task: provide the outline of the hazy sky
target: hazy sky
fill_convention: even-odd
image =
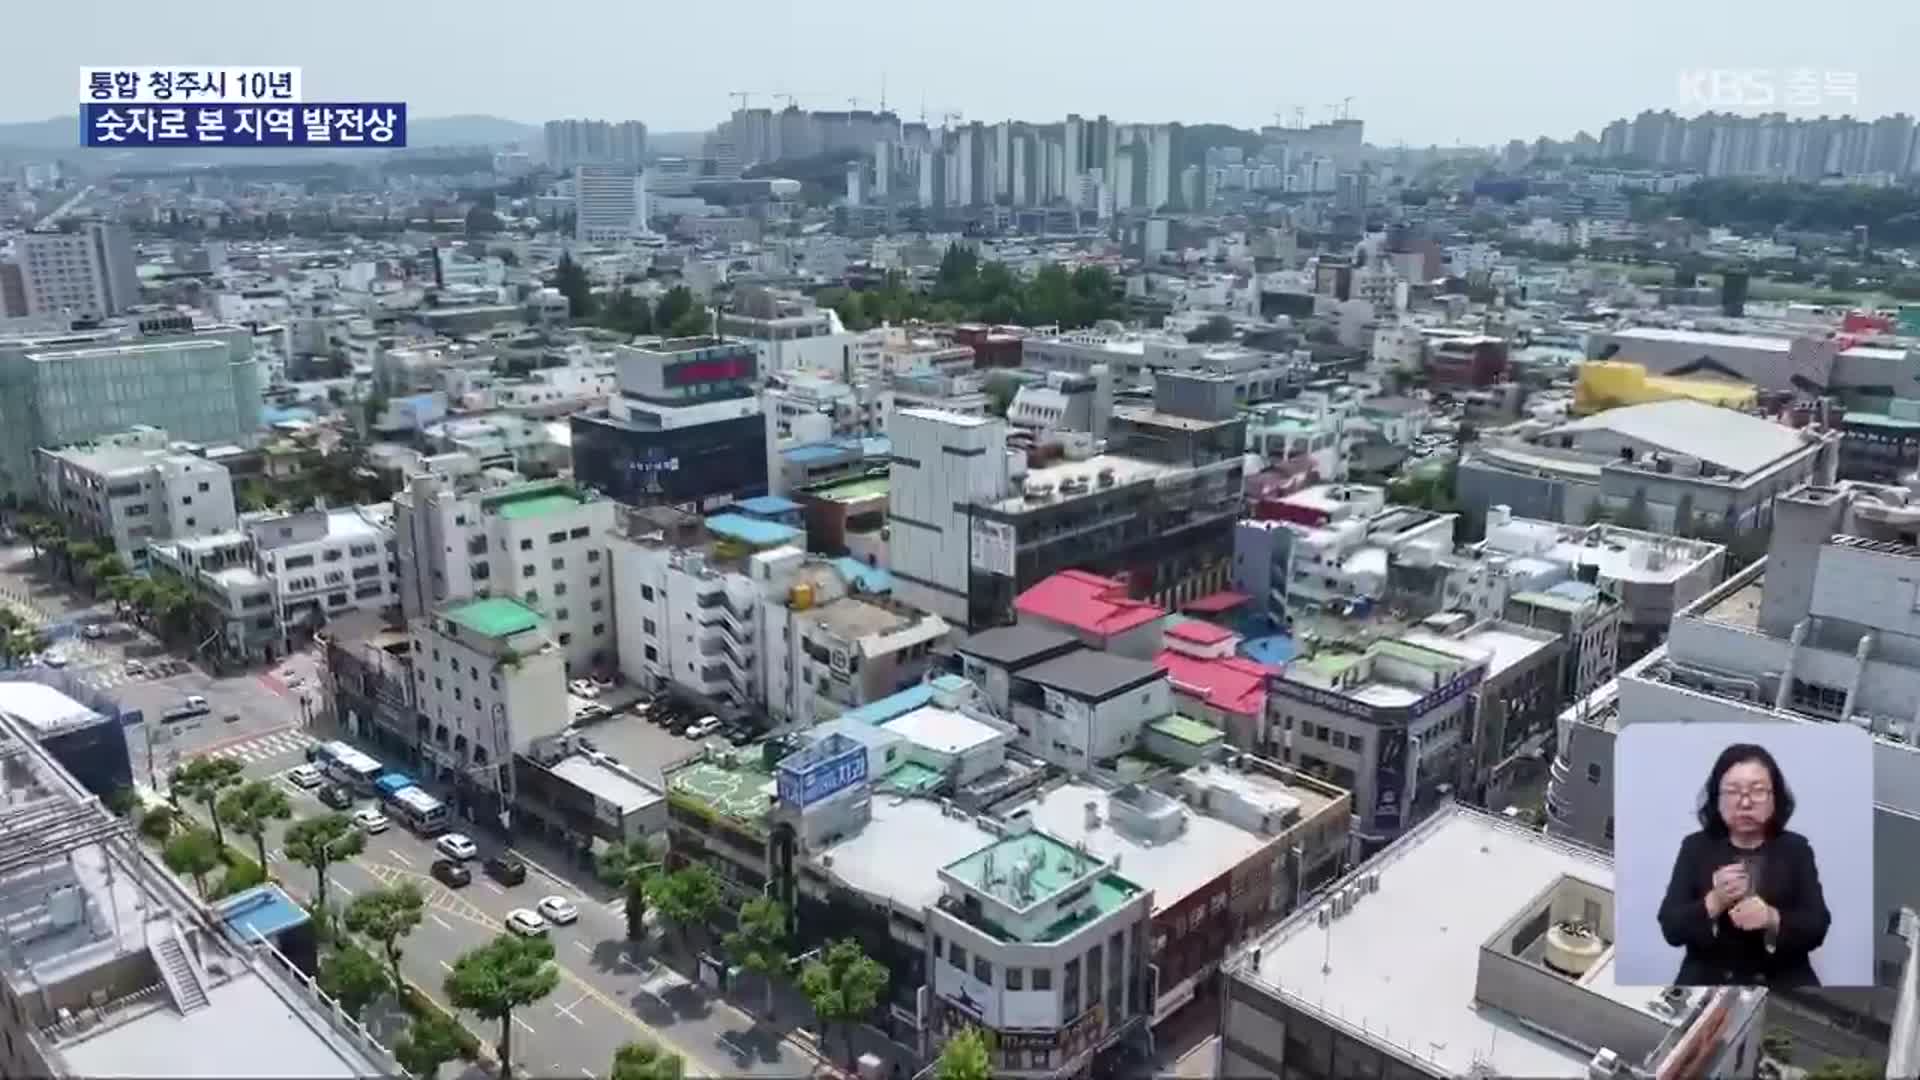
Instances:
[[[563,115],[643,120],[656,130],[706,129],[725,117],[733,90],[755,91],[755,105],[784,90],[812,108],[844,108],[852,96],[868,108],[881,97],[908,118],[957,110],[968,120],[1053,119],[1072,111],[1132,121],[1219,121],[1254,127],[1302,104],[1310,121],[1328,117],[1327,105],[1349,95],[1372,143],[1486,143],[1547,133],[1560,138],[1646,107],[1702,112],[1708,103],[1681,88],[1683,71],[1756,70],[1784,89],[1792,72],[1818,72],[1820,101],[1789,112],[1920,112],[1920,65],[1911,62],[1920,27],[1918,0],[1609,0],[1577,4],[1544,0],[1305,2],[1298,0],[1220,0],[1211,4],[1134,0],[830,0],[804,4],[769,0],[177,0],[14,0],[5,23],[12,46],[0,68],[0,120],[35,120],[73,112],[80,66],[115,64],[296,64],[304,67],[307,100],[405,100],[416,117],[485,112],[531,123]],[[1824,86],[1828,72],[1854,79],[1856,103]]]

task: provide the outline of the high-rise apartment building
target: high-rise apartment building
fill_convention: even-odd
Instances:
[[[638,121],[607,122],[603,120],[568,119],[549,121],[545,126],[545,143],[548,166],[556,170],[569,171],[581,164],[640,166],[645,158],[647,143],[647,125]]]
[[[645,233],[647,226],[647,191],[645,174],[636,167],[628,165],[579,165],[574,169],[576,238],[584,243],[619,243]]]
[[[77,318],[99,318],[124,312],[139,302],[139,287],[130,232],[125,224],[88,222],[71,232],[33,232],[19,238],[18,257],[27,316],[69,316]]]

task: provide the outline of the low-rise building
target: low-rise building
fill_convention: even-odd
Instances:
[[[40,488],[43,502],[74,530],[107,543],[134,569],[147,567],[149,544],[213,534],[235,528],[238,520],[230,475],[223,465],[170,446],[166,431],[143,427],[98,443],[39,450]]]
[[[1759,1062],[1768,990],[1748,987],[1645,988],[1618,985],[1613,963],[1614,870],[1605,854],[1550,839],[1499,816],[1451,803],[1236,954],[1226,965],[1220,1064],[1222,1076],[1284,1076],[1325,1080],[1350,1074],[1457,1080],[1489,1076],[1563,1077],[1572,1080],[1635,1076],[1753,1076]]]
[[[1070,634],[1087,647],[1145,661],[1159,653],[1168,612],[1154,603],[1129,597],[1126,583],[1082,570],[1064,570],[1040,581],[1017,596],[1014,606],[1019,622]]]

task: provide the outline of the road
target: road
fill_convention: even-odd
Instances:
[[[605,1076],[618,1045],[649,1036],[687,1059],[692,1076],[803,1076],[812,1070],[815,1060],[727,1002],[692,987],[660,998],[648,992],[655,959],[626,943],[624,911],[533,865],[526,882],[508,888],[489,879],[473,863],[474,881],[461,889],[449,889],[428,875],[436,854],[430,843],[397,824],[367,838],[366,850],[349,862],[329,868],[329,899],[338,908],[364,892],[403,882],[417,883],[428,899],[427,918],[404,942],[403,974],[443,1004],[442,982],[458,956],[504,933],[504,917],[515,908],[534,908],[542,896],[566,896],[580,912],[578,923],[549,929],[562,982],[551,996],[515,1017],[515,1065],[541,1076]],[[272,780],[289,793],[296,819],[328,812],[314,793],[291,783],[286,774],[302,762],[313,735],[300,730],[262,735],[217,747],[210,754],[240,760],[247,777]],[[268,834],[269,862],[274,875],[304,900],[314,892],[314,871],[287,860],[280,847],[284,824]],[[465,1014],[461,1017],[488,1046],[498,1039],[498,1024]]]

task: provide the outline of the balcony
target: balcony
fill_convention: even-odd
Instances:
[[[739,615],[723,603],[698,608],[695,617],[700,626],[720,629],[735,642],[743,646],[750,646],[754,640],[754,632],[750,617]]]

